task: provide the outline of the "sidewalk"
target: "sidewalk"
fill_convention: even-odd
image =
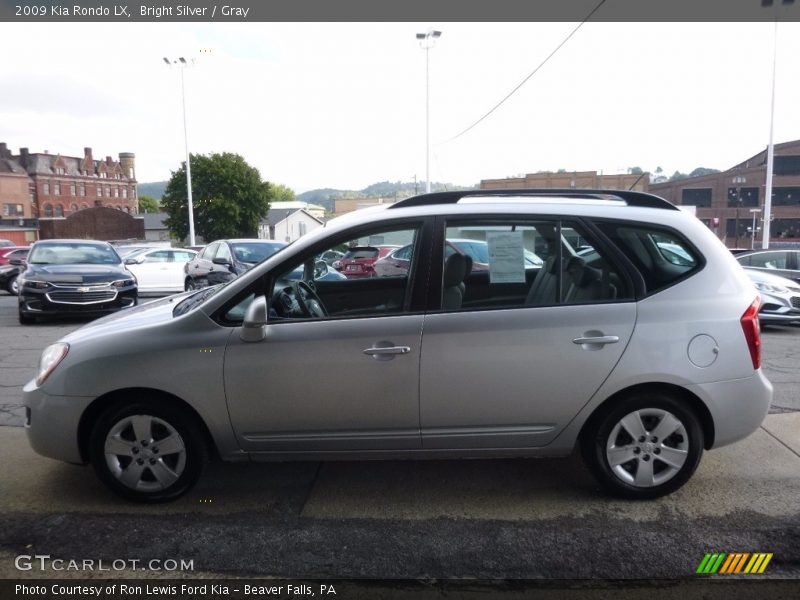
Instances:
[[[419,520],[440,517],[521,521],[604,514],[606,518],[656,521],[664,516],[715,517],[747,512],[768,516],[797,515],[800,508],[800,412],[769,415],[761,428],[747,439],[733,445],[705,453],[695,477],[677,493],[651,502],[616,501],[600,493],[578,458],[527,460],[500,460],[341,462],[317,463],[237,464],[212,463],[194,490],[176,502],[154,506],[137,505],[118,499],[98,482],[91,467],[74,466],[38,456],[29,447],[23,427],[0,427],[0,513],[108,513],[165,514],[194,512],[212,514],[267,510],[290,499],[305,517]]]

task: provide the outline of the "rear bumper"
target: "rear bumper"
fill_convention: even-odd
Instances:
[[[724,446],[749,436],[760,426],[767,414],[772,400],[773,387],[760,368],[751,377],[740,379],[704,384],[686,386],[689,390],[703,399],[711,414],[713,420],[715,433],[713,448]]]

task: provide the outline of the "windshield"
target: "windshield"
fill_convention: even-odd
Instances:
[[[29,264],[50,265],[85,264],[118,264],[122,261],[110,245],[79,242],[62,242],[58,243],[36,244],[29,255]]]
[[[236,259],[242,262],[255,264],[274,254],[286,245],[279,242],[269,242],[263,243],[253,242],[251,243],[234,243],[232,246]]]

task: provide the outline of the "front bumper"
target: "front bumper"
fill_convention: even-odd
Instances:
[[[19,312],[28,315],[65,315],[108,314],[137,304],[137,288],[133,286],[117,289],[110,286],[105,286],[101,288],[91,288],[87,291],[81,291],[81,288],[66,288],[35,290],[24,288],[20,289],[19,298]]]
[[[23,389],[24,404],[27,416],[25,426],[28,439],[34,451],[41,455],[70,463],[82,464],[85,462],[81,456],[78,432],[81,417],[94,398],[84,397],[51,396],[42,391],[32,379]]]

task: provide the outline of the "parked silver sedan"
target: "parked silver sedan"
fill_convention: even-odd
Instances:
[[[747,274],[754,283],[761,296],[762,303],[759,313],[759,321],[764,324],[800,324],[800,284],[790,279],[771,274],[762,270],[744,268]]]
[[[100,479],[121,496],[140,501],[166,501],[185,493],[197,480],[209,456],[231,461],[321,459],[564,456],[579,448],[591,472],[611,494],[636,499],[654,498],[677,490],[691,478],[704,451],[738,441],[756,430],[768,412],[773,388],[760,369],[759,295],[741,267],[704,224],[661,198],[637,192],[580,190],[580,195],[544,190],[496,190],[438,193],[365,209],[327,223],[228,283],[158,300],[91,323],[44,349],[36,377],[24,387],[28,439],[39,454],[75,463],[91,463]],[[331,249],[382,245],[413,246],[406,272],[360,279],[327,278],[327,265],[316,258]],[[485,268],[476,269],[462,252],[447,253],[446,239],[482,239],[487,249]],[[535,250],[542,259],[541,268],[526,268],[526,254]]]

